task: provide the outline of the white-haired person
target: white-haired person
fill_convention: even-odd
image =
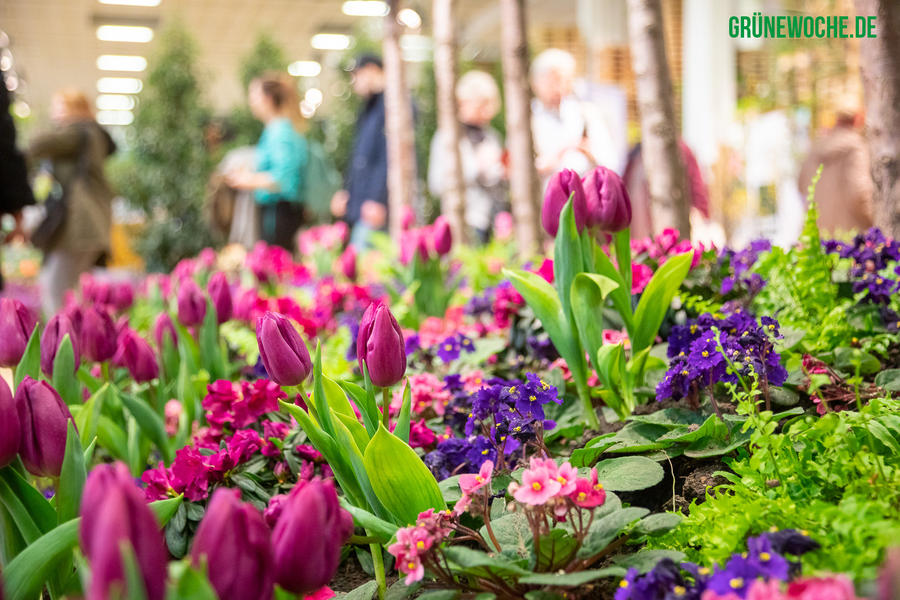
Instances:
[[[494,216],[505,209],[505,168],[503,162],[503,146],[498,133],[490,126],[490,122],[499,111],[501,106],[500,93],[495,80],[486,72],[474,70],[464,74],[457,83],[456,90],[458,114],[461,124],[460,153],[465,190],[465,222],[471,233],[471,238],[485,244],[489,240]],[[448,149],[439,130],[434,136],[431,143],[428,176],[429,191],[435,196],[441,197],[450,190],[450,177],[446,155]]]

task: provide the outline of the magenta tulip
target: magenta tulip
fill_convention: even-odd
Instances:
[[[197,325],[203,322],[206,312],[207,307],[206,300],[203,293],[195,281],[189,278],[186,278],[181,282],[177,297],[178,317],[179,321],[186,326],[192,326]]]
[[[317,478],[306,482],[301,481],[291,490],[272,533],[273,561],[275,581],[286,590],[296,594],[310,593],[327,584],[333,577],[340,563],[341,547],[353,533],[352,516],[340,507],[333,485]]]
[[[130,546],[144,585],[144,594],[147,600],[160,600],[164,599],[167,568],[167,552],[160,526],[151,509],[147,506],[144,495],[123,463],[97,465],[92,469],[86,481],[82,498],[80,533],[81,547],[91,566],[91,579],[86,597],[95,600],[107,600],[118,597],[132,597],[127,588],[122,548]]]
[[[194,564],[199,567],[205,562],[209,579],[220,600],[236,600],[251,599],[268,600],[272,598],[274,586],[272,575],[272,551],[270,543],[270,531],[260,511],[250,504],[241,502],[239,490],[219,487],[214,493],[194,538],[191,555]]]
[[[230,288],[225,274],[221,272],[216,272],[210,279],[208,286],[208,291],[214,307],[216,311],[217,321],[220,324],[230,320],[233,312],[233,303]]]
[[[378,301],[368,307],[361,320],[357,341],[357,355],[361,371],[365,362],[371,380],[376,386],[385,387],[393,385],[400,381],[405,373],[407,365],[404,337],[397,321],[386,305]]]
[[[74,326],[68,316],[63,313],[59,313],[50,320],[41,337],[41,369],[45,375],[52,378],[54,362],[59,348],[66,335],[68,335],[72,346],[74,357],[74,370],[77,371],[80,364],[79,341]]]
[[[0,367],[16,367],[24,354],[28,341],[37,322],[34,316],[20,301],[10,298],[0,298]]]
[[[308,350],[296,329],[288,319],[279,313],[268,312],[258,319],[256,328],[257,338],[261,359],[270,379],[283,386],[293,386],[301,384],[309,375],[313,369]]]
[[[588,212],[582,180],[576,172],[570,169],[563,169],[555,174],[550,180],[545,191],[541,215],[542,225],[549,235],[555,237],[558,231],[560,216],[566,203],[572,198],[572,208],[577,229],[580,234],[588,222]]]
[[[178,339],[176,329],[169,313],[163,311],[157,318],[154,325],[153,334],[158,349],[161,353],[164,348],[164,338],[168,337],[173,348],[177,347]]]
[[[351,245],[346,248],[339,259],[339,266],[341,271],[346,278],[351,281],[355,280],[357,276],[357,253],[354,246]]]
[[[588,224],[604,232],[613,233],[620,231],[630,226],[632,215],[631,202],[623,180],[614,171],[598,165],[584,181],[584,191],[587,202]]]
[[[21,432],[19,453],[27,470],[36,476],[49,477],[59,477],[65,453],[68,421],[73,420],[68,408],[59,395],[47,382],[35,380],[28,375],[18,387],[14,399]]]
[[[433,230],[434,248],[438,256],[444,256],[450,252],[452,245],[452,236],[450,226],[448,220],[442,215],[437,217],[433,225]]]
[[[19,420],[15,402],[9,387],[4,380],[0,377],[0,468],[10,464],[17,454],[19,450],[21,434]]]
[[[133,379],[139,383],[151,381],[159,376],[159,369],[155,354],[149,343],[132,329],[126,327],[119,337],[117,351],[112,360],[115,366],[127,368]]]
[[[117,348],[117,332],[115,324],[106,309],[92,306],[84,310],[81,329],[80,349],[84,356],[92,362],[105,362],[112,358]]]

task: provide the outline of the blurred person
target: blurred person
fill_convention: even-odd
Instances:
[[[292,250],[294,245],[294,236],[303,223],[304,217],[302,202],[303,178],[308,157],[307,141],[299,131],[300,118],[298,97],[289,78],[273,72],[257,78],[250,83],[248,97],[250,108],[254,116],[266,125],[256,148],[255,170],[241,169],[227,173],[225,180],[228,185],[238,190],[253,190],[257,202],[260,206],[260,238],[268,243]]]
[[[32,234],[32,241],[45,252],[39,279],[42,305],[46,316],[50,317],[61,308],[65,292],[75,287],[81,274],[105,263],[109,253],[112,222],[111,204],[114,194],[104,174],[104,162],[117,148],[108,132],[95,121],[88,97],[79,90],[68,88],[56,92],[51,99],[50,114],[55,128],[35,137],[26,152],[31,161],[44,161],[59,189],[46,200],[47,213],[44,220]]]
[[[583,175],[598,164],[614,170],[620,170],[620,158],[616,156],[614,149],[618,147],[604,117],[590,106],[577,98],[574,93],[576,65],[574,57],[563,50],[551,48],[540,53],[532,62],[530,76],[534,97],[532,104],[532,130],[536,156],[535,164],[544,189],[551,176],[563,168],[569,168]]]
[[[639,142],[629,154],[623,177],[632,205],[632,219],[630,227],[632,239],[639,239],[653,236],[661,231],[666,224],[653,224],[653,210],[648,182],[641,151],[641,146]],[[705,219],[709,219],[709,198],[707,186],[703,180],[699,165],[693,153],[683,140],[679,140],[679,146],[688,183],[688,190],[691,208]]]
[[[811,151],[802,164],[798,180],[799,191],[805,199],[811,181],[819,165],[823,164],[823,172],[814,192],[817,204],[819,229],[830,234],[852,231],[864,231],[873,225],[873,209],[872,202],[873,188],[868,151],[863,136],[856,130],[857,110],[852,105],[847,104],[837,109],[835,126],[813,141]]]
[[[6,86],[2,72],[0,72],[0,219],[5,214],[13,215],[15,220],[14,228],[6,237],[5,242],[24,238],[21,212],[24,207],[34,203],[32,191],[28,181],[25,158],[16,145],[16,128],[10,111],[11,101],[10,94]],[[2,269],[0,271],[0,292],[3,288]]]
[[[504,187],[505,169],[503,163],[503,147],[498,133],[490,126],[490,122],[499,111],[501,104],[499,89],[492,76],[482,71],[469,71],[461,77],[456,87],[458,114],[462,126],[459,148],[465,191],[465,222],[482,244],[489,240],[493,217],[504,210]],[[447,150],[439,130],[432,140],[431,145],[428,178],[428,188],[433,195],[440,196],[448,192],[450,175],[447,169],[449,162],[444,155]]]
[[[363,54],[356,59],[353,69],[352,80],[353,91],[364,100],[357,118],[351,154],[344,180],[344,188],[335,193],[331,202],[331,211],[334,216],[345,220],[351,228],[351,244],[359,248],[366,247],[371,232],[385,229],[388,221],[387,148],[385,134],[384,75],[381,59],[374,54]]]

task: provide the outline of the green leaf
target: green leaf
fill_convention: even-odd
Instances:
[[[595,268],[596,272],[615,281],[619,286],[609,294],[614,307],[621,317],[630,338],[634,335],[634,319],[632,307],[632,296],[621,275],[609,257],[598,244],[593,243]]]
[[[365,583],[340,597],[343,600],[372,600],[377,590],[377,582],[373,580]]]
[[[87,474],[84,459],[84,453],[75,424],[68,420],[66,447],[56,497],[56,501],[58,517],[58,522],[62,523],[76,517],[78,513],[82,493]]]
[[[530,550],[533,540],[533,535],[529,524],[525,516],[520,513],[509,513],[491,521],[492,530],[504,554],[515,553],[522,557],[530,556]],[[493,549],[497,549],[487,532],[486,527],[482,526],[480,533],[487,542]]]
[[[35,379],[39,379],[41,374],[40,359],[40,326],[36,325],[30,336],[23,355],[15,370],[14,379],[15,387],[17,389],[27,375]]]
[[[32,543],[40,537],[43,533],[41,529],[32,517],[26,504],[27,500],[18,496],[10,486],[8,482],[9,476],[5,474],[13,470],[8,467],[3,470],[5,476],[0,479],[0,502],[6,510],[12,519],[25,542],[28,544]]]
[[[632,283],[632,277],[631,242],[630,227],[613,234],[613,246],[615,251],[619,272],[625,284],[624,287],[628,294],[631,295]]]
[[[455,600],[460,597],[460,592],[455,590],[433,590],[420,594],[417,598],[417,600]]]
[[[377,407],[375,403],[374,395],[370,396],[364,388],[348,381],[337,381],[341,387],[354,402],[361,413],[366,430],[370,437],[376,432],[379,420],[379,415]]]
[[[527,575],[529,571],[505,559],[490,555],[482,551],[458,545],[447,547],[444,551],[445,556],[461,570],[468,574],[478,577],[489,577],[491,573],[507,575],[511,574],[522,575]]]
[[[635,331],[633,336],[630,336],[633,354],[653,344],[662,321],[690,268],[693,256],[693,250],[667,259],[665,263],[659,267],[643,291],[634,314]]]
[[[900,369],[886,369],[877,374],[874,381],[876,385],[890,392],[896,392],[900,391]]]
[[[643,550],[633,554],[621,556],[613,561],[616,565],[625,569],[633,567],[642,573],[648,572],[662,560],[667,557],[677,563],[684,560],[685,554],[679,551],[654,549],[656,550]]]
[[[134,418],[143,434],[154,443],[161,453],[164,462],[167,466],[173,461],[172,450],[162,417],[143,401],[125,393],[120,393],[119,397],[124,405]]]
[[[449,504],[454,503],[461,498],[462,493],[459,487],[459,483],[460,475],[455,475],[437,482],[445,501]]]
[[[598,479],[608,491],[635,491],[650,488],[662,481],[664,474],[662,467],[656,462],[647,458],[638,456],[630,456],[603,460],[596,464]]]
[[[402,402],[396,425],[394,429],[394,435],[407,444],[409,443],[411,411],[411,387],[408,379],[402,395]]]
[[[203,366],[210,374],[212,381],[224,378],[227,374],[219,344],[219,338],[216,311],[211,299],[206,297],[207,309],[198,333],[200,356]]]
[[[673,443],[660,439],[669,431],[662,426],[638,422],[630,422],[613,437],[608,441],[616,443],[607,450],[611,453],[636,453],[656,450],[669,446]]]
[[[379,537],[382,542],[386,542],[394,536],[398,528],[395,524],[391,523],[380,518],[365,509],[352,505],[343,497],[338,497],[342,507],[350,513],[353,518],[356,525],[365,529],[369,535],[374,535]]]
[[[557,528],[542,536],[535,544],[535,558],[534,571],[554,571],[565,567],[573,557],[579,546],[578,540],[563,529]]]
[[[72,343],[68,334],[66,334],[60,344],[54,359],[52,381],[53,388],[59,393],[64,402],[68,405],[82,404],[81,386],[76,375],[75,358]]]
[[[560,302],[568,322],[572,324],[572,306],[570,302],[570,296],[574,278],[584,270],[581,244],[574,217],[572,196],[562,208],[559,220],[559,227],[554,243],[554,281]]]
[[[176,580],[174,585],[170,586],[167,595],[167,600],[219,600],[207,577],[204,573],[185,564],[181,563],[183,570],[173,578]]]
[[[672,529],[679,525],[683,519],[682,515],[675,513],[655,513],[644,518],[636,524],[635,531],[638,534],[651,535],[667,531]]]
[[[858,366],[861,374],[866,375],[878,372],[881,367],[880,361],[876,357],[869,353],[857,348],[843,347],[839,347],[834,349],[835,363],[835,368],[854,374]]]
[[[580,273],[575,276],[571,286],[571,310],[578,332],[582,347],[591,358],[603,344],[603,306],[607,295],[618,287],[617,282],[605,276],[589,273]]]
[[[315,413],[320,422],[321,429],[333,438],[335,434],[330,412],[325,392],[324,381],[324,376],[322,371],[321,350],[321,344],[317,342],[314,358],[313,371],[314,376],[313,391],[311,402],[315,409]]]
[[[571,587],[577,587],[596,580],[604,578],[624,576],[626,570],[618,567],[609,567],[601,569],[592,569],[568,573],[535,573],[519,578],[518,582],[521,584],[554,586]]]
[[[121,460],[126,461],[128,457],[128,439],[126,433],[115,422],[105,415],[101,414],[97,422],[98,423],[96,435],[100,446],[104,448],[114,457]]]
[[[596,518],[590,527],[583,543],[577,554],[577,558],[588,558],[601,552],[621,534],[622,534],[629,525],[648,514],[648,509],[637,507],[629,507],[616,510],[600,518]]]

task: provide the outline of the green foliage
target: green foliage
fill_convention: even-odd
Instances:
[[[195,44],[183,25],[177,24],[163,32],[135,112],[135,121],[128,133],[130,151],[116,170],[116,185],[120,193],[147,216],[147,222],[135,245],[150,271],[168,271],[181,259],[196,254],[210,243],[209,230],[203,216],[205,187],[210,173],[211,161],[204,144],[204,129],[209,113],[203,103],[195,66],[196,54]]]
[[[260,31],[252,48],[242,59],[239,70],[242,89],[246,92],[251,81],[255,78],[269,71],[286,72],[288,62],[283,49],[271,35]],[[263,132],[263,124],[252,115],[248,106],[244,103],[231,111],[228,117],[228,126],[233,136],[228,145],[232,147],[251,145],[255,145]]]

